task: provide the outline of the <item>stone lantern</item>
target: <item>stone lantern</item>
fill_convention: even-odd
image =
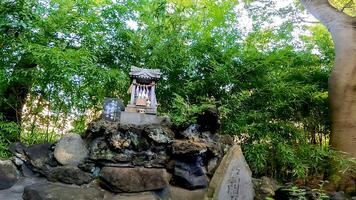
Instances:
[[[161,77],[161,73],[159,69],[147,69],[135,67],[131,67],[131,70],[129,74],[132,80],[132,83],[129,89],[129,93],[131,93],[131,97],[129,103],[125,109],[125,112],[143,113],[157,115],[157,103],[155,91],[156,83]]]

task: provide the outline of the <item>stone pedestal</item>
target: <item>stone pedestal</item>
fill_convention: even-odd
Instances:
[[[133,112],[121,112],[120,119],[120,124],[127,125],[158,125],[162,124],[165,120],[168,120],[164,117],[160,117],[156,115],[152,115],[148,114]]]

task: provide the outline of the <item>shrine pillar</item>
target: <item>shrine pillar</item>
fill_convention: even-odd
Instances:
[[[155,82],[153,82],[151,89],[151,94],[150,98],[151,104],[151,108],[156,108],[157,106],[156,98],[155,93]]]
[[[136,80],[134,79],[132,83],[131,90],[131,94],[130,105],[133,106],[135,105],[135,99],[136,85]]]

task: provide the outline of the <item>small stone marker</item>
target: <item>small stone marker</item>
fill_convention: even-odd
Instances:
[[[119,121],[120,119],[121,107],[120,107],[122,103],[121,102],[119,99],[113,98],[105,98],[104,101],[103,111],[102,116],[105,120],[112,121]]]
[[[239,145],[234,145],[224,157],[219,166],[215,172],[213,177],[210,183],[207,194],[207,199],[220,200],[254,200],[254,193],[251,172],[246,162],[241,149]]]

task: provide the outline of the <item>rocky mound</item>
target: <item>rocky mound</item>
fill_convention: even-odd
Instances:
[[[220,137],[215,134],[218,122],[211,127],[204,124],[203,116],[199,118],[200,124],[194,124],[182,131],[173,131],[168,124],[143,126],[123,125],[118,122],[113,122],[100,119],[91,123],[88,129],[82,136],[76,135],[67,135],[54,144],[44,143],[27,147],[19,143],[12,144],[10,150],[15,155],[13,159],[22,176],[39,176],[44,177],[54,184],[37,184],[25,187],[23,199],[53,199],[47,193],[56,193],[61,194],[64,190],[70,192],[62,197],[67,198],[71,191],[76,199],[86,199],[87,195],[93,194],[98,199],[103,199],[107,194],[114,195],[123,195],[135,199],[133,193],[142,196],[142,192],[150,192],[144,194],[152,199],[163,198],[171,198],[176,195],[173,191],[187,191],[184,195],[189,195],[190,190],[193,196],[204,196],[204,190],[199,190],[207,187],[209,180],[223,155],[223,148]],[[11,187],[15,178],[10,175],[8,184],[2,188]],[[57,183],[72,184],[72,186],[55,185]],[[74,195],[79,191],[84,191],[82,196]]]

